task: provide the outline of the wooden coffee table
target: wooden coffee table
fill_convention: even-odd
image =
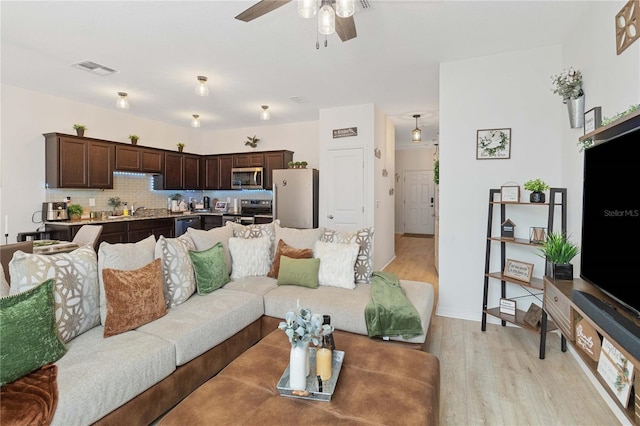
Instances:
[[[439,393],[440,375],[438,358],[431,354],[345,332],[335,331],[336,349],[346,352],[335,390],[330,401],[318,401],[280,396],[277,384],[289,362],[290,345],[284,332],[275,330],[231,363],[217,375],[197,389],[160,420],[159,424],[163,426],[218,424],[269,425],[302,424],[308,425],[323,424],[437,425],[439,421]]]

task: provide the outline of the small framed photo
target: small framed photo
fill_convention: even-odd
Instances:
[[[538,327],[541,321],[543,312],[541,307],[533,303],[532,302],[529,308],[524,317],[524,321],[536,329]]]
[[[503,128],[501,129],[483,129],[477,130],[477,136],[476,159],[510,159],[511,143],[511,128]]]
[[[228,211],[227,210],[227,202],[225,201],[219,201],[215,203],[214,210],[224,212]]]
[[[597,106],[599,107],[595,107],[584,113],[584,134],[590,133],[600,127],[602,122],[601,111],[601,107]]]
[[[528,283],[531,281],[534,265],[530,263],[518,261],[511,259],[507,259],[505,263],[505,267],[503,273],[504,276],[522,281]]]
[[[499,312],[503,314],[514,315],[516,315],[516,301],[511,299],[501,298],[500,299]]]
[[[518,203],[520,199],[520,187],[517,185],[513,186],[501,186],[501,203]]]

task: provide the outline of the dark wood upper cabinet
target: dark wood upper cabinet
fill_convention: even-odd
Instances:
[[[171,152],[165,152],[165,165],[163,189],[184,189],[183,172],[184,162],[183,164],[184,155],[179,153]]]
[[[201,159],[199,155],[188,154],[184,154],[183,165],[183,183],[184,189],[188,190],[192,190],[201,189],[200,181]]]
[[[163,152],[149,149],[144,149],[144,147],[141,151],[141,172],[158,173],[162,173],[164,169]]]
[[[263,167],[264,157],[262,152],[255,152],[257,153],[237,154],[233,154],[233,167]]]
[[[45,173],[47,185],[52,188],[88,188],[109,189],[113,188],[113,172],[115,165],[115,147],[111,142],[54,133],[49,133],[45,135],[45,157],[46,169]]]
[[[159,150],[155,150],[141,147],[116,144],[116,164],[115,169],[121,171],[128,171],[148,173],[163,173],[163,152]]]
[[[231,179],[233,164],[233,155],[218,155],[219,161],[219,168],[220,172],[219,177],[219,189],[231,189]]]
[[[293,160],[293,151],[275,151],[271,152],[264,152],[264,189],[272,189],[273,184],[272,175],[272,171],[279,169],[284,169],[288,168],[288,163]]]
[[[202,185],[203,189],[219,189],[220,175],[219,156],[206,156],[204,159]]]

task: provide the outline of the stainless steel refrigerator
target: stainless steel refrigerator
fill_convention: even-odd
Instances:
[[[274,219],[279,219],[281,227],[301,228],[318,228],[319,178],[319,173],[317,169],[283,169],[283,170],[272,170],[273,190],[273,209]]]

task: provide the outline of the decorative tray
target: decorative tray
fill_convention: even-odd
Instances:
[[[333,350],[332,355],[332,375],[330,380],[322,382],[322,391],[319,391],[317,377],[315,374],[316,356],[316,348],[309,349],[311,371],[307,379],[306,390],[309,395],[295,395],[293,390],[289,387],[289,366],[286,368],[277,385],[279,391],[281,396],[321,401],[330,401],[335,389],[344,357],[344,351]]]

